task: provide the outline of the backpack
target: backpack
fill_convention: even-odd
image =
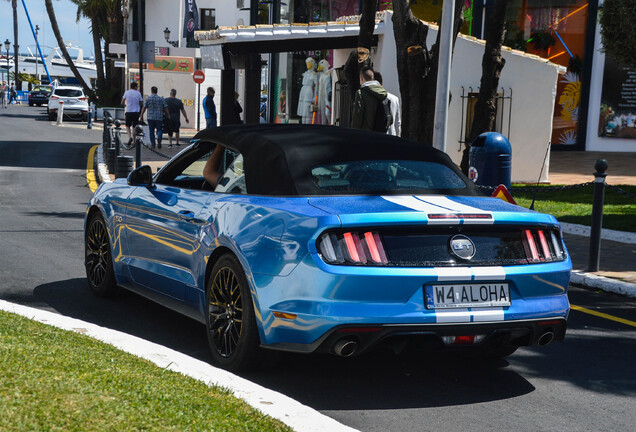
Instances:
[[[393,123],[393,117],[391,111],[389,98],[388,97],[378,103],[374,119],[373,130],[377,132],[383,133],[387,133],[387,132]]]

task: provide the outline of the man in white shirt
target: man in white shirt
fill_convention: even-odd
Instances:
[[[125,117],[126,127],[129,139],[129,143],[133,138],[131,132],[131,127],[135,127],[139,122],[139,116],[141,109],[143,106],[143,98],[141,94],[137,89],[138,86],[136,82],[132,82],[130,86],[132,88],[125,92],[122,98],[121,105],[125,107]]]
[[[393,118],[393,122],[386,133],[388,134],[396,136],[401,136],[401,111],[399,98],[395,95],[391,93],[387,92],[387,98],[390,103],[390,107]],[[376,81],[383,85],[383,81],[382,76],[380,72],[374,71],[374,77]]]

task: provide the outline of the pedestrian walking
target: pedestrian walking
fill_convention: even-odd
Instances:
[[[387,98],[389,102],[393,121],[386,134],[397,136],[401,136],[401,110],[399,98],[395,95],[387,91]],[[374,74],[375,79],[383,86],[383,80],[382,76],[380,72],[375,71]]]
[[[213,99],[215,95],[215,89],[212,87],[207,87],[207,96],[203,100],[203,106],[206,122],[206,128],[217,127],[217,115],[216,106]]]
[[[238,100],[239,94],[236,92],[234,92],[234,104],[233,115],[232,124],[242,124],[243,122],[241,118],[241,114],[243,110]]]
[[[154,85],[151,89],[151,95],[147,97],[141,110],[139,118],[143,119],[144,112],[148,112],[147,118],[148,122],[150,139],[152,148],[155,148],[155,129],[156,131],[156,147],[161,148],[162,137],[163,133],[163,119],[164,113],[168,116],[170,115],[164,98],[158,95],[158,88]]]
[[[125,107],[125,120],[126,128],[129,139],[129,144],[133,138],[130,128],[134,128],[139,123],[140,113],[143,106],[143,98],[141,94],[137,89],[139,85],[135,82],[130,83],[130,89],[125,92],[122,98],[121,105]]]
[[[13,103],[17,103],[17,93],[15,85],[15,83],[11,83],[11,86],[9,92],[9,97],[10,97],[8,102],[10,105],[13,101]]]
[[[167,132],[169,137],[169,144],[168,148],[172,148],[172,137],[174,132],[175,137],[176,147],[180,146],[179,140],[180,128],[180,117],[182,113],[187,124],[189,120],[185,111],[183,103],[181,99],[176,98],[176,90],[171,88],[170,97],[165,99],[169,114],[168,121],[170,122],[171,130]]]
[[[381,113],[384,117],[384,106],[382,103],[387,97],[387,91],[375,80],[373,68],[365,67],[360,71],[360,88],[355,94],[351,126],[358,129],[374,131],[386,133],[388,126],[379,124],[378,118]]]
[[[7,107],[7,84],[4,80],[0,86],[0,105],[1,107],[6,109]]]

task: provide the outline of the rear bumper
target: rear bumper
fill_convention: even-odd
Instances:
[[[307,352],[334,353],[339,343],[353,341],[356,347],[353,354],[357,355],[377,349],[388,348],[398,352],[408,348],[445,349],[461,349],[495,347],[505,345],[518,346],[546,345],[551,342],[562,342],[565,336],[567,324],[563,317],[553,317],[545,319],[462,324],[393,325],[389,324],[360,326],[346,325],[335,327],[311,344],[291,344],[281,343],[268,346],[270,348],[288,351]],[[478,343],[466,344],[444,343],[445,336],[482,336]]]

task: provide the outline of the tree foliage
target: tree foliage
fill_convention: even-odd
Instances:
[[[601,33],[602,40],[605,52],[616,59],[622,65],[636,70],[636,31],[634,31],[634,23],[636,23],[636,1],[632,0],[605,0],[600,13]]]

